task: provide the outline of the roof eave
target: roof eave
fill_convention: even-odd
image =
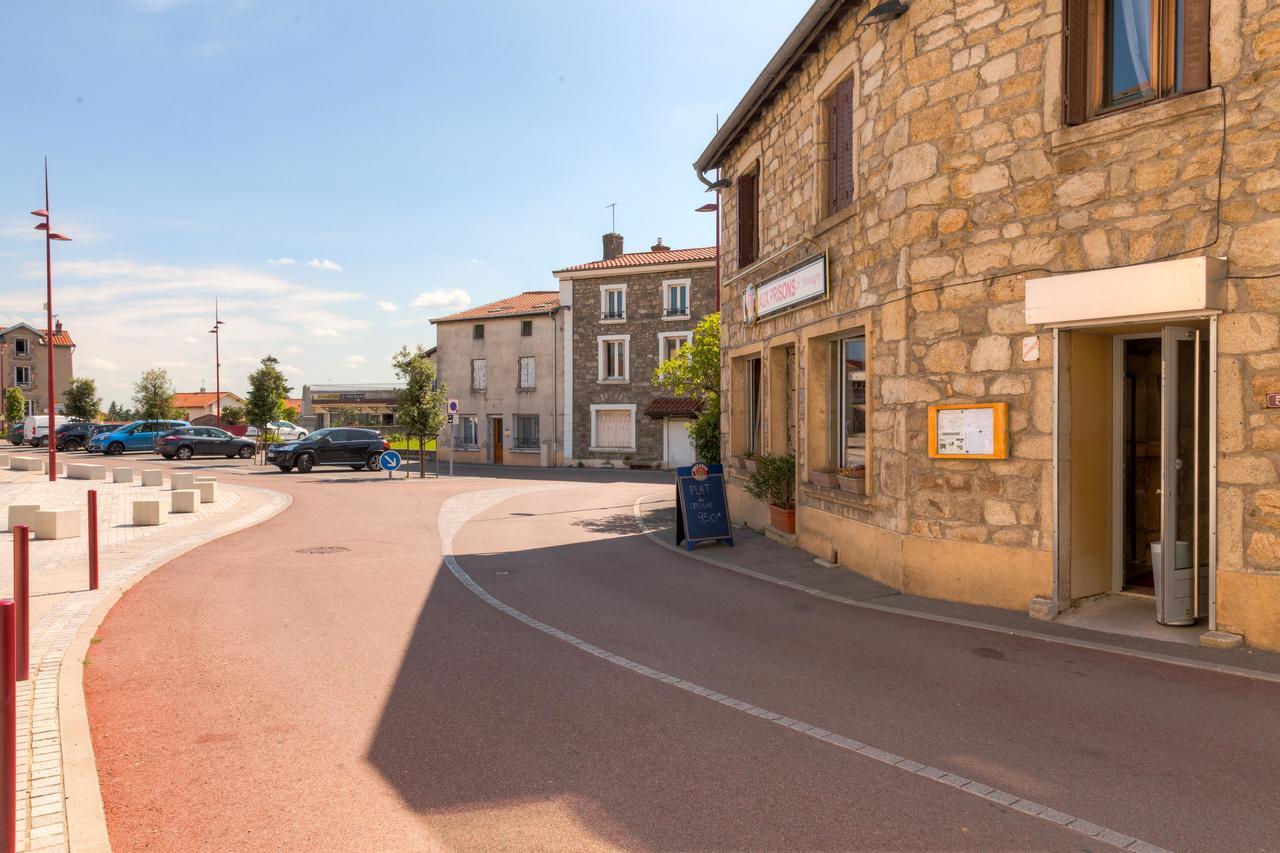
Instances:
[[[762,71],[694,164],[695,171],[701,174],[719,166],[726,152],[753,118],[758,108],[767,100],[812,43],[823,31],[832,18],[841,11],[846,4],[856,5],[860,0],[816,0]]]
[[[554,306],[515,312],[504,312],[500,314],[490,315],[452,316],[430,319],[429,323],[433,324],[485,320],[498,320],[502,319],[532,316],[542,316],[560,311],[560,304]]]

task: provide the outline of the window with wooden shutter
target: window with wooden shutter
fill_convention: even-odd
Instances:
[[[535,365],[535,357],[529,356],[525,357],[520,357],[518,361],[518,390],[531,390],[535,388],[535,378],[536,374]]]
[[[487,389],[487,367],[485,359],[474,359],[472,362],[472,391],[482,391]]]
[[[595,412],[596,420],[596,439],[595,446],[600,448],[621,449],[631,449],[635,446],[632,434],[632,413],[628,410],[600,410]]]
[[[1064,0],[1064,121],[1071,126],[1111,111],[1205,89],[1209,87],[1209,0]]]
[[[840,82],[826,101],[826,116],[829,132],[827,154],[826,187],[826,215],[830,216],[852,205],[854,194],[853,158],[853,77]]]
[[[758,168],[739,177],[737,181],[738,221],[738,264],[740,268],[748,266],[757,259],[758,241]]]

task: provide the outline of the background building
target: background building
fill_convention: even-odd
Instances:
[[[447,441],[438,442],[441,458],[467,462],[544,466],[561,464],[564,459],[560,424],[562,363],[560,353],[563,328],[557,291],[532,291],[430,321],[437,326],[436,366],[449,398],[459,400],[460,414],[454,426],[452,450]]]
[[[307,385],[303,387],[301,425],[311,430],[340,425],[374,427],[388,427],[395,424],[395,410],[398,403],[398,394],[405,386],[401,383],[370,383],[366,384],[339,384]]]
[[[18,323],[0,330],[0,400],[7,387],[16,386],[22,390],[26,401],[26,415],[48,414],[49,400],[47,331],[24,323]],[[53,336],[57,407],[58,412],[62,411],[61,396],[73,378],[73,354],[75,346],[68,332],[64,330],[60,321],[56,321]]]
[[[715,311],[715,247],[674,250],[658,242],[645,252],[624,254],[622,235],[611,233],[603,236],[603,259],[557,270],[561,303],[570,313],[566,322],[564,383],[566,444],[565,456],[589,465],[648,464],[670,467],[687,464],[693,459],[693,444],[686,427],[697,410],[697,401],[669,397],[651,384],[652,374],[659,364],[692,340],[693,329],[704,316]]]
[[[173,402],[174,408],[186,412],[183,416],[187,420],[193,422],[202,417],[214,417],[218,410],[218,396],[216,392],[210,392],[203,389],[198,392],[179,392],[174,395]],[[221,410],[225,410],[230,407],[244,407],[245,399],[231,392],[222,392],[221,399]]]
[[[911,593],[1013,608],[1049,617],[1101,594],[1128,592],[1113,599],[1116,613],[1141,608],[1143,622],[1219,627],[1266,648],[1280,649],[1279,411],[1267,395],[1280,389],[1280,203],[1274,174],[1280,145],[1280,55],[1273,46],[1279,3],[1218,0],[1182,3],[1168,26],[1112,52],[1093,4],[1000,2],[970,5],[921,0],[898,18],[864,25],[862,4],[816,2],[698,159],[697,169],[723,175],[725,454],[796,452],[799,464],[798,533],[800,546]],[[946,441],[978,452],[940,457],[939,405],[1005,407],[1007,454],[964,422]],[[822,484],[823,472],[865,465],[865,495]],[[764,508],[746,496],[736,477],[729,491],[736,516],[764,525]],[[1139,21],[1152,6],[1132,4]]]

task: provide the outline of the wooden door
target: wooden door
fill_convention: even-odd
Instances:
[[[492,436],[493,460],[494,464],[503,464],[504,439],[503,424],[503,419],[499,417],[491,418],[492,428]]]

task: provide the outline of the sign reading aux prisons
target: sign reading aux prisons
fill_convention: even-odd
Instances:
[[[743,293],[743,320],[749,324],[759,319],[796,308],[808,303],[826,298],[828,291],[826,256],[824,254],[813,257],[779,276],[756,286],[746,288]]]

